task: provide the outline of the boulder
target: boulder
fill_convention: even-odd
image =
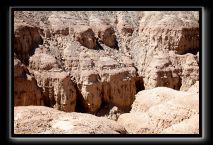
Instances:
[[[185,121],[179,122],[181,123],[174,124],[171,126],[165,129],[160,133],[163,134],[198,134],[199,132],[199,114],[196,114],[192,116],[188,119],[183,120]]]
[[[174,90],[170,88],[162,87],[157,87],[157,88],[145,90],[141,91],[136,94],[134,102],[133,101],[131,112],[144,112],[148,111],[151,107],[158,105],[164,102],[167,102],[172,100],[179,101],[182,99],[182,101],[184,101],[185,100],[188,105],[193,102],[195,101],[195,102],[199,103],[199,99],[198,95],[193,93],[181,91]],[[194,101],[190,101],[190,99],[194,99]],[[200,105],[196,104],[198,108],[198,106]],[[176,102],[176,103],[177,104],[179,102]],[[185,102],[181,102],[183,103]]]
[[[170,88],[162,87],[158,87],[158,88],[147,90],[142,91],[137,94],[130,113],[126,113],[119,116],[118,123],[124,126],[129,133],[138,134],[147,134],[172,133],[179,132],[187,134],[193,133],[194,135],[199,133],[198,121],[199,123],[199,97],[197,93],[177,91]],[[193,120],[195,122],[190,125],[188,124]],[[192,129],[186,130],[190,127],[191,125]]]

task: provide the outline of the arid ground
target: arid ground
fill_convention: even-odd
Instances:
[[[14,11],[14,43],[13,47],[14,53],[14,133],[18,134],[199,134],[199,53],[200,49],[199,40],[199,11]]]

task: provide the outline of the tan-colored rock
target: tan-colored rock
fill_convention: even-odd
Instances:
[[[194,83],[198,80],[196,75],[199,69],[194,65],[188,66],[184,66],[185,62],[189,62],[194,61],[189,57],[183,64],[181,60],[175,58],[180,57],[178,54],[184,55],[188,53],[192,55],[196,55],[197,51],[199,51],[199,25],[198,12],[162,12],[158,12],[144,12],[143,16],[140,22],[138,35],[133,34],[135,38],[131,40],[130,51],[132,56],[135,64],[138,69],[139,75],[144,76],[144,84],[145,88],[152,88],[160,86],[164,86],[177,89],[186,90]],[[161,57],[165,57],[166,61],[171,61],[169,65],[159,69],[155,68],[151,68],[150,63],[154,61],[157,67],[168,63],[161,61],[155,62],[155,56]],[[188,73],[190,70],[193,75],[190,77],[186,77],[191,73]]]
[[[15,107],[14,110],[14,130],[15,134],[125,134],[126,130],[120,125],[114,121],[112,120],[107,119],[103,117],[97,117],[93,115],[84,113],[74,113],[76,112],[68,113],[62,112],[51,108],[39,106],[39,107],[34,106],[30,106],[28,107]]]
[[[38,27],[32,26],[26,23],[22,22],[23,23],[15,23],[14,26],[14,51],[16,54],[18,59],[20,59],[22,63],[27,64],[28,64],[28,62],[29,56],[33,54],[34,53],[34,49],[38,47],[38,45],[43,43],[43,41],[40,35],[39,31],[40,31]]]
[[[102,89],[102,85],[100,81],[100,77],[97,72],[93,71],[92,71],[85,70],[81,72],[81,76],[80,80],[82,83],[81,93],[83,97],[83,102],[82,102],[84,107],[90,112],[98,112],[96,111],[100,108],[102,101],[102,95],[101,97]]]
[[[183,120],[185,121],[179,122],[181,123],[173,124],[172,126],[167,128],[160,133],[163,134],[198,134],[199,132],[199,114],[197,114],[192,116],[188,119]]]
[[[37,105],[42,105],[44,104],[42,95],[41,90],[37,85],[37,81],[35,79],[29,72],[25,65],[20,62],[20,60],[16,59],[14,59],[14,105],[17,106]]]
[[[60,70],[50,70],[52,71],[45,72],[33,71],[33,75],[34,74],[39,86],[41,87],[44,95],[45,103],[48,106],[50,106],[59,110],[65,111],[67,112],[71,112],[75,111],[77,94],[76,93],[76,89],[68,73],[64,72]]]
[[[197,56],[190,54],[186,54],[183,59],[181,66],[182,66],[182,72],[181,76],[182,80],[182,85],[180,89],[180,90],[187,91],[190,87],[196,83],[196,81],[199,81],[199,67],[198,63],[196,59],[197,59]]]
[[[197,93],[199,94],[199,81],[195,81],[197,82],[189,88],[188,91],[188,92]]]
[[[120,34],[126,36],[131,36],[134,30],[133,26],[131,25],[134,25],[130,23],[129,17],[128,17],[124,14],[120,14],[118,11],[118,18],[117,22],[118,20],[117,27],[117,28]]]
[[[105,117],[114,120],[118,120],[120,124],[123,124],[129,133],[197,133],[199,130],[197,117],[192,117],[199,114],[199,48],[199,12],[195,11],[83,11],[59,11],[41,12],[28,11],[18,12],[14,12],[15,32],[15,55],[28,67],[29,72],[21,67],[15,71],[14,75],[19,79],[24,74],[34,75],[39,87],[41,87],[44,95],[44,101],[45,105],[65,111],[77,111],[90,113]],[[73,122],[66,121],[66,117],[54,121],[48,124],[54,128],[53,130],[40,130],[39,133],[67,133],[74,128]],[[92,132],[79,126],[79,129],[90,133],[94,133]],[[40,32],[44,43],[39,43]],[[76,131],[76,133],[81,133],[81,131]],[[32,32],[33,36],[28,32]],[[20,87],[24,92],[24,88]]]
[[[60,15],[55,13],[53,14],[50,16],[49,15],[48,22],[49,20],[51,30],[53,34],[57,34],[66,35],[64,36],[69,35],[69,26],[66,22],[67,16],[69,19],[69,16],[65,14],[60,14]]]
[[[112,70],[106,71],[102,71],[100,75],[102,79],[103,83],[103,98],[104,102],[111,103],[116,106],[125,110],[128,110],[133,102],[134,98],[134,94],[136,94],[136,89],[135,85],[136,81],[136,73],[134,73],[134,68],[124,68],[122,69]]]
[[[81,93],[81,103],[84,109],[88,112],[94,113],[98,111],[103,103],[107,104],[111,104],[116,106],[122,109],[128,110],[132,103],[137,90],[136,83],[139,85],[144,82],[138,81],[137,73],[134,67],[133,63],[129,57],[119,54],[119,58],[114,57],[107,52],[104,52],[95,50],[79,48],[79,49],[75,51],[74,43],[72,44],[64,50],[64,57],[66,69],[69,70],[74,77],[77,84],[78,88]],[[138,91],[143,88],[139,87]],[[112,49],[110,50],[117,51]],[[113,53],[117,52],[110,52]]]
[[[168,57],[164,56],[153,56],[151,61],[147,67],[146,65],[146,70],[144,73],[145,77],[144,80],[145,88],[148,89],[162,86],[171,88],[176,89],[180,89],[181,85],[181,80],[180,76],[181,72],[181,68],[177,66],[173,66],[171,62]]]
[[[56,68],[58,67],[56,59],[52,56],[44,53],[36,53],[36,54],[31,57],[30,56],[29,62],[29,66],[31,69],[38,70],[51,70],[52,68]]]
[[[192,122],[190,121],[186,121],[190,118],[194,118],[193,116],[199,113],[199,97],[197,93],[184,92],[178,91],[168,88],[162,87],[158,87],[158,88],[142,91],[137,94],[130,113],[126,113],[119,116],[118,122],[125,127],[128,133],[142,133],[140,134],[149,133],[147,134],[154,133],[159,133],[164,132],[168,127],[168,131],[175,130],[170,132],[173,133],[177,130],[178,133],[178,129],[172,129],[174,128],[170,126],[176,126],[176,124],[184,125],[181,127],[187,126],[187,122]],[[180,131],[184,132],[185,134],[190,133],[199,133],[199,129],[197,125],[199,118],[197,117],[194,119],[195,123],[191,124],[193,128],[188,130],[182,130],[180,126]]]
[[[81,25],[83,26],[76,26],[74,29],[75,34],[74,35],[76,41],[81,42],[79,43],[86,47],[90,49],[95,49],[96,47],[96,40],[95,35],[92,29],[88,26],[87,26]]]
[[[102,19],[91,17],[90,18],[90,25],[96,34],[105,45],[110,47],[112,48],[116,48],[117,46],[117,44],[115,32],[113,27],[108,23]]]
[[[162,12],[158,11],[160,12],[145,12],[145,14],[140,23],[140,31],[141,31],[140,35],[142,39],[142,41],[146,41],[146,43],[153,43],[157,42],[157,45],[158,49],[164,49],[175,50],[178,54],[182,54],[186,52],[190,49],[197,49],[199,46],[199,25],[198,20],[195,15],[198,15],[198,12],[192,12],[188,13],[180,12],[175,13],[174,11],[173,13],[167,12]],[[188,18],[191,17],[189,21]]]
[[[155,127],[151,122],[151,119],[147,113],[140,112],[137,112],[133,113],[127,113],[120,115],[117,122],[123,126],[124,126],[128,133],[131,134],[152,134]]]
[[[145,112],[149,110],[152,106],[155,106],[164,102],[167,102],[171,100],[179,100],[186,101],[186,103],[190,104],[191,101],[188,101],[193,98],[199,103],[198,99],[198,95],[193,93],[181,91],[174,90],[170,88],[162,87],[157,87],[157,88],[145,90],[141,91],[136,94],[134,104],[133,102],[131,112]],[[199,106],[197,103],[197,107]],[[197,99],[196,97],[197,95]],[[178,103],[177,101],[176,103]],[[188,97],[189,96],[191,97]],[[189,100],[186,100],[187,99]]]

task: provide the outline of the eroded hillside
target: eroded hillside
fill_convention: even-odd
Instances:
[[[15,112],[20,112],[30,110],[25,114],[30,116],[30,112],[37,109],[51,111],[50,107],[64,112],[57,112],[66,116],[66,112],[79,112],[77,113],[69,113],[79,120],[84,117],[84,113],[90,113],[92,117],[88,114],[84,118],[91,118],[82,124],[94,121],[98,124],[103,122],[109,122],[107,126],[101,125],[102,130],[95,129],[94,133],[199,133],[199,91],[199,13],[190,11],[95,11],[15,11],[14,16],[14,89]],[[71,133],[75,130],[82,134],[86,129],[79,126],[79,131],[72,128],[61,132],[60,123],[54,124],[50,114],[50,121],[43,122],[45,126],[49,124],[54,129],[38,128],[34,127],[31,131],[21,131],[24,117],[18,117],[15,121],[15,129],[17,133],[45,133],[45,130],[50,133]],[[73,122],[68,113],[68,126]],[[92,125],[85,131],[88,133],[94,129]],[[34,115],[42,119],[42,113],[39,112]],[[18,106],[28,106],[27,109]],[[32,122],[34,117],[27,121]],[[39,107],[33,107],[28,105],[35,105]],[[54,127],[59,128],[59,130],[55,130]]]

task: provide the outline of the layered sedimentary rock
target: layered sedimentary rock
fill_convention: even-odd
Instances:
[[[76,89],[68,73],[59,68],[55,58],[47,54],[43,53],[37,53],[31,57],[30,60],[30,64],[29,66],[37,81],[38,81],[38,85],[42,88],[43,92],[44,102],[45,100],[45,105],[56,108],[59,110],[64,110],[62,111],[70,112],[75,111],[77,94],[76,93]]]
[[[97,112],[103,102],[105,104],[113,104],[121,108],[128,110],[132,103],[137,90],[136,87],[136,83],[143,83],[138,81],[139,79],[136,70],[128,57],[123,56],[119,52],[120,58],[118,59],[111,57],[107,53],[103,51],[87,50],[81,49],[84,51],[79,52],[77,51],[74,53],[66,53],[68,48],[72,52],[75,47],[71,46],[64,50],[66,54],[64,58],[64,64],[66,65],[66,69],[71,71],[80,90],[82,95],[82,103],[85,109],[90,112]]]
[[[15,134],[125,134],[126,132],[125,128],[114,121],[107,119],[103,117],[97,117],[93,115],[84,113],[78,113],[74,112],[70,113],[67,113],[46,107],[42,106],[37,107],[35,106],[31,106],[27,107],[15,107],[14,110],[14,130]]]
[[[104,116],[113,120],[118,120],[118,123],[123,125],[129,133],[199,133],[198,111],[199,101],[198,97],[199,93],[199,53],[200,49],[199,38],[199,16],[198,12],[180,11],[171,12],[161,11],[146,12],[122,11],[69,11],[30,12],[26,11],[24,12],[15,12],[14,47],[15,56],[22,61],[15,64],[14,83],[15,98],[18,96],[25,99],[15,99],[17,105],[40,105],[38,98],[43,99],[44,105],[68,112],[77,111],[96,114],[98,116]],[[32,118],[31,122],[35,122],[34,127],[40,125],[45,127],[46,125],[51,126],[47,131],[38,128],[33,132],[41,133],[123,133],[123,129],[114,127],[115,123],[106,123],[99,118],[86,114],[84,115],[72,113],[73,118],[65,116],[59,113],[63,118],[45,120],[45,115],[37,121],[36,118]],[[27,133],[32,132],[32,128],[28,131],[26,130],[22,132],[19,124],[17,121],[17,133]],[[29,126],[28,119],[26,122],[21,121],[22,126]],[[95,120],[99,121],[97,126],[90,123]],[[75,118],[79,118],[80,122],[74,122]],[[44,120],[44,124],[39,124],[39,120]],[[43,115],[38,111],[36,116]],[[83,118],[91,118],[86,122]],[[27,66],[19,65],[22,62]],[[92,126],[85,129],[83,126],[88,126]],[[51,108],[49,112],[55,112]],[[32,110],[39,110],[38,107]],[[98,131],[99,126],[102,129]],[[152,89],[156,87],[160,88]]]
[[[187,58],[189,53],[194,56],[196,55],[199,49],[199,24],[198,13],[196,12],[187,13],[187,12],[178,13],[172,12],[144,12],[144,16],[141,18],[139,27],[138,31],[138,35],[132,41],[130,45],[132,48],[130,51],[133,57],[135,64],[139,71],[139,74],[145,77],[144,82],[145,88],[153,88],[159,86],[164,86],[177,89],[184,88],[181,90],[185,90],[199,79],[194,75],[191,77],[186,77],[190,75],[190,71],[197,73],[198,68],[198,64],[194,63],[190,66],[186,66],[185,63],[188,59]],[[165,61],[160,60],[156,60],[155,56],[165,58]],[[181,57],[185,59],[184,63],[181,59],[173,59],[179,57]],[[158,69],[157,66],[165,66]],[[154,62],[155,66],[152,66]],[[190,63],[193,61],[188,61]]]
[[[41,89],[37,86],[37,82],[35,78],[31,75],[25,65],[21,63],[21,61],[16,58],[14,60],[14,105],[17,106],[37,105],[42,105],[44,104],[43,101]]]

